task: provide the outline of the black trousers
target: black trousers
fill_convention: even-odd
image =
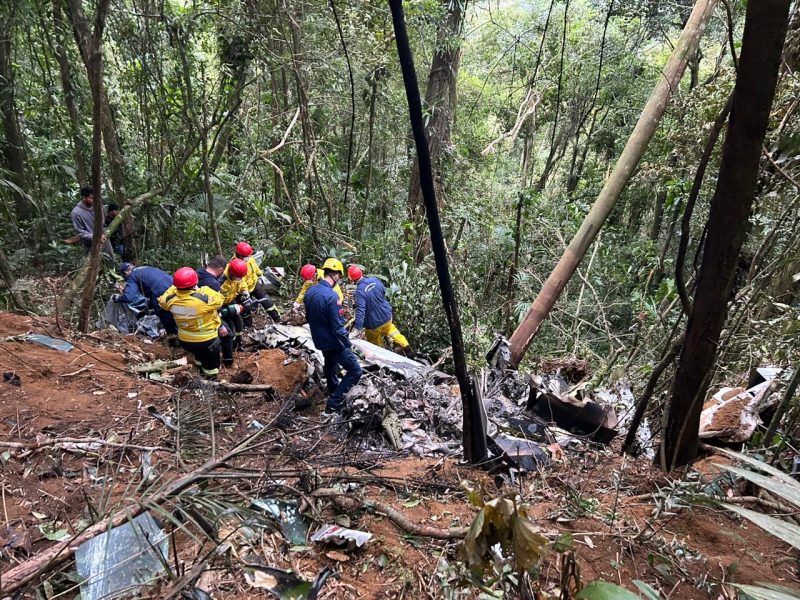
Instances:
[[[274,303],[266,290],[266,286],[260,282],[258,282],[250,294],[252,298],[259,302],[259,305],[263,307],[266,312],[275,320],[279,320],[280,316],[274,305]],[[248,308],[241,314],[245,328],[246,327],[252,327],[252,308]]]
[[[189,342],[180,340],[180,344],[183,349],[189,352],[194,356],[195,362],[198,366],[203,374],[207,376],[215,376],[218,374],[220,365],[220,354],[221,344],[220,339],[218,336],[213,339],[201,342]]]
[[[228,329],[228,335],[220,338],[222,358],[222,363],[226,366],[231,366],[234,361],[234,352],[238,350],[241,344],[241,336],[243,329],[243,321],[241,315],[226,316],[223,320],[223,325]]]

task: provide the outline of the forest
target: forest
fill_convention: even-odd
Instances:
[[[0,7],[0,368],[0,435],[3,523],[0,533],[1,598],[298,598],[649,598],[800,599],[800,394],[800,3],[789,0],[327,0],[5,0]],[[243,332],[223,313],[219,340],[231,335],[235,357],[207,382],[196,375],[179,316],[175,344],[103,326],[135,265],[158,267],[176,287],[180,267],[211,269],[214,257],[225,257],[217,277],[228,278],[245,240],[273,281],[274,314],[254,311]],[[109,576],[86,576],[80,548],[145,518],[169,540],[139,587],[113,590]],[[344,309],[363,379],[347,393],[344,413],[333,404],[330,358],[320,343],[310,304],[338,261]],[[379,352],[360,312],[361,271],[382,290],[404,342]],[[309,535],[309,523],[334,523],[374,537],[331,550]],[[282,509],[272,528],[252,523],[265,498]],[[286,533],[288,504],[308,522],[300,540]],[[250,317],[253,289],[223,303]],[[73,224],[80,205],[91,215],[87,238]],[[169,312],[161,289],[150,302],[150,313]],[[310,263],[315,284],[293,303]],[[582,431],[573,428],[594,406],[601,413]]]

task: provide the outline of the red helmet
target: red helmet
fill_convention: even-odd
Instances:
[[[363,272],[361,268],[356,265],[352,264],[348,268],[348,275],[349,279],[355,282],[359,280],[363,277]]]
[[[243,278],[248,272],[248,265],[244,260],[236,258],[236,259],[231,260],[228,266],[228,274],[233,278]]]
[[[173,284],[178,289],[190,289],[197,285],[198,281],[198,276],[195,270],[190,267],[182,267],[175,272],[173,276]]]
[[[238,256],[247,257],[253,255],[253,250],[249,243],[244,241],[237,243],[235,251]]]
[[[304,281],[313,281],[316,277],[317,273],[317,269],[314,265],[309,263],[303,266],[300,271],[300,275]]]

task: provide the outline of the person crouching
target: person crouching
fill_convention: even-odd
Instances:
[[[158,300],[160,307],[172,313],[178,329],[178,339],[182,348],[192,354],[195,362],[204,377],[214,380],[219,373],[220,361],[220,335],[230,335],[223,325],[218,311],[223,304],[223,295],[208,287],[197,287],[198,276],[195,270],[190,267],[182,267],[173,274],[173,284]]]

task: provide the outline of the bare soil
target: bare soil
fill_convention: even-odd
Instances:
[[[249,471],[254,479],[209,481],[198,489],[230,499],[256,493],[295,498],[318,524],[349,520],[350,526],[374,534],[366,547],[351,550],[313,543],[292,549],[279,532],[263,534],[257,545],[232,540],[230,552],[212,561],[194,584],[219,599],[272,597],[244,581],[239,558],[254,552],[264,564],[291,570],[311,580],[326,566],[337,574],[324,585],[320,598],[358,598],[443,597],[443,580],[461,588],[468,570],[459,566],[458,540],[438,541],[408,534],[384,516],[368,510],[342,511],[314,495],[313,489],[338,485],[350,497],[390,504],[416,524],[444,529],[469,525],[479,509],[468,502],[462,484],[466,481],[483,488],[486,499],[505,494],[519,494],[541,530],[552,538],[572,534],[572,552],[583,583],[600,578],[632,588],[633,579],[645,580],[669,598],[716,600],[735,597],[729,583],[769,582],[790,585],[798,583],[797,555],[762,530],[722,510],[692,503],[690,496],[674,493],[681,474],[664,475],[644,459],[621,458],[616,448],[586,447],[564,450],[562,459],[547,470],[498,487],[497,476],[458,463],[453,458],[421,458],[390,451],[359,447],[359,439],[344,439],[321,418],[322,402],[301,413],[286,412],[283,401],[305,382],[307,365],[276,350],[242,353],[223,379],[247,370],[257,383],[271,383],[277,395],[231,394],[213,399],[214,427],[200,433],[206,444],[195,457],[176,449],[175,435],[147,410],[175,418],[198,397],[196,392],[134,375],[130,367],[153,360],[182,357],[183,353],[160,344],[105,332],[83,335],[58,330],[53,320],[0,313],[0,339],[32,332],[68,339],[77,346],[67,354],[25,341],[0,340],[0,371],[19,375],[21,386],[0,381],[0,439],[9,453],[2,456],[2,557],[0,564],[3,573],[54,543],[44,535],[63,528],[70,534],[116,505],[129,505],[149,487],[142,482],[145,454],[159,476],[177,478],[250,435],[254,420],[274,428],[262,446],[230,468]],[[177,531],[170,560],[187,571],[214,546]],[[697,485],[714,484],[734,497],[745,490],[731,487],[715,465],[726,460],[716,456],[700,460],[686,477]],[[566,555],[552,553],[541,566],[539,584],[543,595],[558,587]],[[54,438],[77,438],[156,448],[151,451],[115,446],[88,449],[35,445]],[[78,596],[61,575],[51,572],[43,577],[66,598]],[[176,581],[166,581],[146,593],[147,597],[165,598]],[[188,378],[193,369],[186,367],[176,371]],[[22,597],[35,597],[32,585]],[[74,572],[74,562],[62,568]],[[473,586],[471,596],[481,593]]]

